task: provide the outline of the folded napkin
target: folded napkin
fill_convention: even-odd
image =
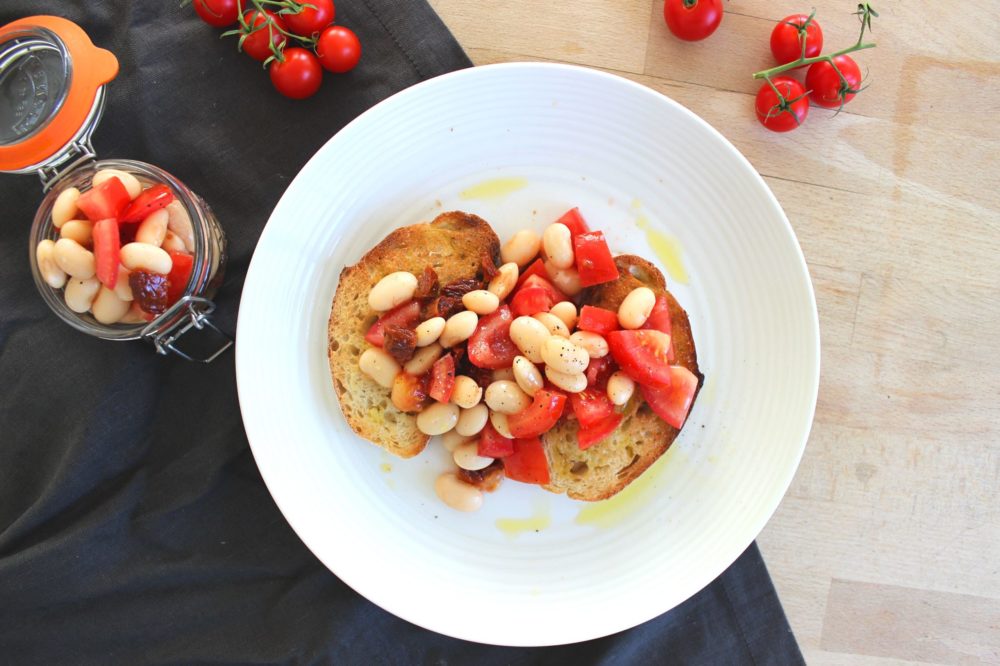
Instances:
[[[156,356],[149,344],[105,342],[76,332],[51,314],[33,286],[28,261],[28,229],[42,195],[37,177],[1,175],[0,190],[5,215],[0,228],[0,646],[0,661],[21,664],[263,663],[407,664],[622,663],[791,664],[802,660],[756,546],[751,546],[724,575],[683,605],[635,629],[583,644],[543,649],[500,648],[455,640],[414,626],[369,603],[331,574],[296,537],[269,496],[249,451],[238,408],[232,351],[207,366]],[[234,332],[241,289],[254,246],[274,205],[298,170],[332,134],[364,110],[409,85],[471,63],[424,0],[336,0],[337,20],[357,32],[365,48],[360,67],[348,75],[327,78],[317,96],[305,102],[286,100],[273,91],[266,72],[177,1],[5,0],[0,8],[0,24],[32,14],[56,14],[79,23],[99,46],[112,50],[122,63],[94,142],[100,156],[146,160],[174,174],[211,203],[229,238],[229,264],[214,320],[223,329]]]

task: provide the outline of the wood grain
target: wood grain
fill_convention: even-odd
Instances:
[[[728,0],[722,25],[706,42],[690,44],[672,38],[662,20],[663,0],[578,0],[548,4],[521,0],[430,0],[477,64],[523,60],[548,60],[593,66],[631,78],[679,101],[723,132],[762,174],[783,205],[804,249],[816,289],[822,332],[822,379],[815,424],[801,467],[785,499],[759,540],[790,620],[810,664],[1000,663],[996,614],[1000,598],[1000,260],[1000,127],[991,117],[1000,107],[1000,48],[997,43],[1000,0],[968,0],[960,5],[924,0],[879,0],[874,35],[878,48],[857,55],[870,86],[839,114],[814,107],[806,124],[788,136],[768,133],[753,118],[754,70],[771,66],[767,40],[774,22],[788,14],[817,9],[828,51],[855,42],[858,33],[854,1]]]

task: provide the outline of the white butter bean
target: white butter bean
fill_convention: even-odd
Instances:
[[[449,453],[453,453],[457,448],[458,446],[474,439],[474,438],[461,435],[454,430],[450,430],[442,435],[442,444]]]
[[[550,382],[559,388],[571,393],[578,393],[583,391],[587,386],[587,378],[583,373],[569,374],[561,372],[546,365],[545,373]]]
[[[492,382],[486,389],[484,400],[491,410],[508,415],[521,412],[531,404],[531,399],[514,381],[506,380]]]
[[[478,434],[485,426],[488,420],[489,410],[485,404],[480,403],[470,408],[461,410],[455,429],[461,435],[473,436]]]
[[[632,290],[621,303],[618,312],[618,320],[622,328],[632,330],[639,329],[647,320],[655,304],[656,297],[653,291],[647,287],[639,287]]]
[[[50,239],[43,239],[36,247],[36,260],[40,274],[45,282],[51,287],[55,289],[59,289],[65,285],[67,280],[67,274],[57,263],[54,256],[55,242]]]
[[[416,347],[425,347],[438,340],[445,327],[446,322],[443,317],[434,317],[423,322],[416,327]]]
[[[478,441],[471,441],[462,444],[456,448],[453,454],[453,459],[457,466],[463,469],[471,471],[476,471],[486,468],[494,462],[494,458],[478,456]]]
[[[172,267],[172,259],[166,251],[159,247],[145,243],[133,242],[123,246],[120,251],[121,264],[131,271],[141,270],[162,275],[168,275]]]
[[[473,290],[463,295],[462,300],[463,305],[470,311],[482,316],[488,315],[496,311],[500,305],[500,301],[497,295],[487,290]]]
[[[489,282],[487,289],[501,300],[505,299],[512,291],[516,285],[519,275],[518,263],[510,262],[504,264],[498,268],[498,272]]]
[[[478,321],[478,315],[474,312],[467,310],[458,313],[450,317],[447,321],[444,329],[439,339],[439,343],[444,347],[448,348],[466,340],[474,334]]]
[[[112,177],[117,177],[128,193],[130,199],[134,199],[139,196],[143,189],[141,182],[132,174],[116,169],[103,169],[94,174],[92,181],[92,186],[97,187]]]
[[[386,311],[412,298],[418,283],[417,278],[412,274],[403,270],[386,275],[374,286],[369,294],[368,301],[371,309],[381,312]]]
[[[82,246],[90,246],[93,240],[92,227],[92,223],[85,220],[77,220],[73,219],[65,222],[60,228],[60,238],[68,238],[77,242]]]
[[[584,372],[589,364],[589,356],[586,350],[570,341],[559,336],[551,336],[546,342],[542,349],[542,358],[546,365],[554,370],[570,375]]]
[[[541,350],[545,342],[552,334],[548,328],[540,321],[528,315],[515,318],[511,325],[509,333],[512,340],[524,356],[534,363],[542,363]]]
[[[64,296],[65,301],[68,307],[73,311],[80,314],[88,312],[102,286],[99,280],[95,277],[85,279],[71,278],[66,284]]]
[[[168,230],[165,235],[161,248],[168,252],[190,252],[193,250],[188,250],[183,241],[178,235],[173,232]]]
[[[580,279],[579,273],[573,267],[562,269],[558,268],[549,261],[545,261],[545,267],[553,285],[566,295],[572,297],[578,295],[583,289]]]
[[[439,476],[435,482],[435,493],[447,506],[458,511],[467,512],[473,512],[481,508],[483,501],[483,493],[477,488],[459,479],[455,473],[448,472]]]
[[[501,248],[501,260],[505,263],[513,262],[522,268],[526,266],[537,256],[541,246],[541,239],[537,233],[529,229],[517,231]]]
[[[443,353],[442,347],[439,344],[434,343],[422,348],[418,348],[410,360],[406,362],[403,368],[405,372],[415,376],[419,376],[430,370],[434,364]]]
[[[184,246],[181,250],[191,253],[195,252],[194,232],[192,222],[189,214],[186,208],[181,201],[175,199],[163,209],[168,212],[168,230],[177,236]]]
[[[67,238],[61,238],[54,243],[53,256],[58,267],[72,277],[86,279],[94,276],[96,272],[96,266],[94,254],[75,241]]]
[[[480,403],[483,393],[483,389],[475,380],[468,376],[458,374],[455,378],[455,382],[451,400],[460,407],[466,409],[471,408]]]
[[[572,331],[578,320],[577,311],[576,306],[571,302],[567,301],[563,301],[556,304],[548,311],[563,321],[568,330]]]
[[[534,318],[541,323],[549,331],[550,335],[563,337],[569,339],[570,333],[564,322],[553,314],[545,312],[534,314]]]
[[[123,266],[119,265],[118,271],[118,275],[114,290],[115,294],[123,301],[130,302],[134,300],[134,297],[129,282],[129,278],[130,272]]]
[[[570,337],[570,341],[576,345],[586,350],[590,358],[604,358],[609,352],[609,347],[607,341],[599,334],[587,331],[576,331]]]
[[[567,226],[561,223],[552,223],[543,231],[542,244],[543,249],[550,262],[558,269],[567,269],[574,265],[574,252],[571,232]]]
[[[460,413],[459,407],[451,403],[434,402],[417,415],[416,423],[419,430],[423,433],[429,435],[441,435],[453,429],[458,421]]]
[[[505,380],[510,381],[514,381],[514,376],[512,368],[500,368],[492,371],[492,381],[500,381]]]
[[[544,386],[542,375],[534,363],[524,356],[516,356],[513,362],[513,374],[516,382],[521,389],[528,395],[533,397],[538,390]]]
[[[609,379],[607,385],[607,393],[608,397],[613,404],[617,406],[625,405],[629,401],[633,395],[635,390],[635,382],[627,375],[621,371],[616,371]]]
[[[123,316],[119,323],[126,324],[144,324],[148,323],[149,319],[141,309],[137,302],[133,301],[130,305],[128,312]]]
[[[165,209],[160,209],[150,214],[139,224],[135,237],[135,241],[152,245],[158,247],[162,246],[164,240],[167,232],[168,214]]]
[[[494,429],[503,437],[507,439],[513,439],[513,436],[510,430],[507,415],[490,410],[490,422]]]
[[[113,291],[102,285],[96,297],[91,305],[91,312],[96,320],[101,324],[108,325],[116,323],[123,318],[130,308],[130,303],[122,300]]]
[[[402,369],[393,357],[381,349],[372,347],[365,350],[361,355],[359,362],[360,369],[382,387],[391,389],[396,375]]]
[[[80,190],[74,187],[70,187],[60,193],[56,198],[53,205],[51,216],[53,227],[60,228],[66,222],[76,217],[78,211],[77,202],[81,194]]]

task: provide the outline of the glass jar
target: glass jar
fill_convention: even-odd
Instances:
[[[187,359],[209,362],[232,345],[231,339],[210,322],[214,295],[221,284],[226,260],[226,236],[209,206],[180,180],[152,164],[126,159],[98,160],[89,140],[101,117],[105,96],[104,85],[116,76],[119,65],[112,53],[95,47],[80,27],[59,17],[39,16],[19,20],[0,28],[0,171],[39,174],[46,194],[34,218],[30,236],[29,259],[36,285],[45,302],[61,319],[79,331],[107,340],[150,340],[159,354],[176,353]],[[53,206],[60,193],[73,186],[83,193],[90,189],[94,174],[105,168],[133,174],[144,187],[166,184],[191,221],[185,251],[193,256],[192,272],[178,300],[159,314],[139,322],[102,324],[90,312],[79,314],[67,305],[63,289],[52,288],[43,278],[37,259],[38,244],[46,239],[57,240],[61,234],[52,221]],[[203,332],[186,339],[183,348],[177,341],[191,330]]]

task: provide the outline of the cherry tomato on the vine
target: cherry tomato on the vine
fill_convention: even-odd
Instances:
[[[203,21],[211,26],[220,28],[227,27],[236,22],[241,10],[240,4],[240,0],[193,0],[193,6],[196,12]]]
[[[290,32],[305,37],[310,37],[319,32],[334,21],[335,13],[335,8],[333,0],[302,0],[302,4],[305,5],[299,13],[282,13],[281,15]]]
[[[723,10],[722,0],[666,0],[664,7],[664,16],[668,27],[673,34],[682,40],[691,41],[696,41],[704,39],[712,34],[717,28],[722,20]]]
[[[279,92],[287,97],[294,99],[304,99],[311,96],[317,92],[322,82],[322,69],[316,56],[309,50],[299,47],[288,47],[283,50],[283,60],[274,60],[270,66],[269,72],[272,83]]]
[[[811,91],[810,96],[813,102],[820,106],[828,108],[838,108],[850,101],[860,89],[862,78],[860,68],[854,60],[846,55],[833,57],[833,59],[844,78],[843,81],[829,61],[822,61],[814,63],[809,67],[806,77],[806,87]]]
[[[240,48],[252,58],[259,61],[264,61],[274,54],[269,44],[273,44],[276,49],[280,50],[288,39],[279,29],[287,29],[281,18],[272,12],[264,10],[263,14],[258,11],[249,12],[244,16],[249,29],[243,31],[245,35]],[[267,25],[268,17],[273,21],[273,25]]]
[[[809,101],[802,83],[793,78],[785,76],[779,76],[772,79],[773,87],[765,82],[757,93],[755,104],[757,118],[764,127],[775,132],[785,132],[796,129],[807,117],[809,109]],[[780,92],[782,99],[775,93],[775,89]]]
[[[316,46],[316,52],[323,67],[329,71],[336,73],[343,73],[349,71],[355,67],[360,59],[362,50],[360,41],[354,32],[344,26],[332,26],[327,28],[321,33]]]
[[[802,39],[805,38],[805,57],[809,58],[817,56],[821,53],[823,44],[823,35],[821,27],[814,18],[804,14],[797,14],[784,17],[773,29],[770,39],[770,47],[773,55],[778,64],[785,64],[798,60],[802,55]]]

